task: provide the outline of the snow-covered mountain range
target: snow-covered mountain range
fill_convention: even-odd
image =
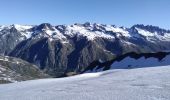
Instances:
[[[29,62],[37,65],[41,69],[53,76],[58,77],[65,75],[70,75],[83,72],[89,65],[95,61],[100,61],[104,62],[109,61],[120,55],[122,55],[131,52],[141,53],[166,52],[170,50],[170,31],[155,26],[147,25],[148,26],[142,25],[135,25],[130,28],[119,27],[112,25],[86,23],[82,24],[64,25],[60,25],[54,26],[48,23],[44,23],[40,25],[15,25],[17,24],[6,26],[0,26],[0,55],[6,55],[20,58]]]
[[[136,39],[144,38],[148,41],[153,42],[155,42],[155,40],[165,41],[169,41],[170,39],[170,30],[161,29],[161,28],[154,26],[149,25],[145,26],[141,24],[142,25],[135,25],[130,28],[121,27],[117,27],[113,25],[97,24],[96,23],[92,24],[87,22],[88,23],[83,24],[65,25],[52,26],[52,25],[48,23],[44,23],[40,25],[21,25],[15,24],[7,26],[0,26],[1,36],[9,35],[10,33],[14,32],[18,32],[18,36],[21,38],[17,39],[21,41],[31,38],[37,38],[48,37],[50,41],[55,40],[61,40],[63,44],[64,43],[69,43],[68,37],[69,38],[76,36],[85,37],[90,41],[90,40],[94,40],[97,38],[113,39],[122,37],[126,37]],[[15,35],[14,33],[12,34]]]

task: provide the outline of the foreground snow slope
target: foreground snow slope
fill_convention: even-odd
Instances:
[[[29,81],[0,85],[0,100],[170,100],[170,66],[162,66],[158,67],[141,68],[135,69],[126,69],[112,70],[104,72],[96,73],[89,73],[71,77],[58,79],[45,79]]]

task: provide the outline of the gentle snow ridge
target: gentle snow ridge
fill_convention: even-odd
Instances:
[[[142,68],[134,69],[130,69],[112,70],[104,72],[96,73],[89,73],[75,76],[71,77],[56,79],[44,79],[28,81],[16,83],[0,85],[0,100],[57,100],[111,100],[169,100],[170,98],[169,91],[170,93],[170,66],[161,66],[159,67]]]

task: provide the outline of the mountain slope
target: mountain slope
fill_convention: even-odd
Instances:
[[[86,68],[84,72],[95,72],[107,70],[112,69],[130,69],[135,68],[148,67],[163,66],[170,65],[170,54],[169,52],[165,52],[149,53],[141,53],[139,54],[134,52],[130,52],[132,53],[129,53],[118,56],[112,60],[104,62],[99,61],[95,61],[90,65]]]
[[[19,25],[1,26],[0,31],[0,48],[0,52],[1,54],[20,58],[29,62],[37,65],[41,69],[53,76],[58,77],[71,73],[75,74],[83,72],[89,65],[95,61],[100,60],[104,61],[109,61],[115,58],[116,56],[131,52],[141,53],[162,52],[170,50],[170,31],[153,26],[135,25],[130,28],[118,27],[111,25],[98,24],[94,23],[94,24],[89,23],[69,25],[61,25],[53,26],[47,23],[43,23],[45,24],[28,26]]]
[[[27,81],[18,83],[14,83],[10,84],[0,85],[0,100],[52,100],[56,99],[63,100],[169,100],[170,98],[169,91],[170,93],[170,66],[162,66],[158,67],[152,67],[144,68],[132,69],[112,70],[100,73],[88,73],[76,76],[66,78],[54,79],[47,79],[39,80]]]
[[[37,68],[38,67],[34,65],[20,59],[11,57],[4,56],[0,56],[0,84],[3,83],[15,82],[29,80],[34,79],[45,78],[50,77],[50,76],[44,73]]]

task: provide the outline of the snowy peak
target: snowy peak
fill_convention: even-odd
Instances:
[[[111,39],[115,37],[109,34],[106,34],[102,28],[101,29],[99,25],[91,26],[93,25],[91,25],[87,27],[85,27],[81,24],[73,24],[75,25],[66,26],[66,31],[63,33],[66,35],[72,37],[76,36],[85,37],[89,40],[93,40],[97,38],[104,38]]]
[[[19,31],[24,31],[32,28],[34,26],[28,25],[22,25],[14,24],[10,26],[13,27]]]
[[[39,25],[35,28],[38,30],[53,30],[53,26],[51,24],[47,23],[43,23]]]
[[[147,25],[146,26],[141,24],[137,24],[137,25],[132,26],[132,29],[135,29],[145,31],[147,34],[148,32],[148,36],[150,34],[154,34],[155,32],[155,34],[164,36],[164,34],[169,33],[170,35],[170,30],[166,30],[158,27],[157,26]]]
[[[92,25],[90,22],[87,22],[83,24],[84,27],[88,27]]]
[[[0,24],[0,31],[6,27],[3,25],[1,26]]]
[[[166,30],[158,27],[159,26],[146,25],[140,24],[138,24],[131,27],[141,28],[139,29],[144,29],[153,33],[155,32],[162,33],[170,33],[170,30]]]

